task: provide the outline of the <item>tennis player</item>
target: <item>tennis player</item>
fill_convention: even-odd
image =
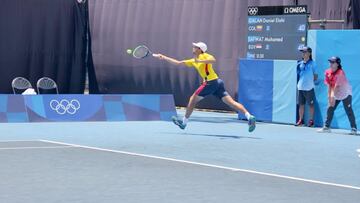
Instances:
[[[205,97],[209,95],[213,95],[220,99],[226,104],[235,110],[243,113],[246,117],[248,121],[249,129],[248,127],[249,132],[254,131],[256,126],[256,121],[255,117],[248,112],[243,105],[233,100],[233,99],[224,88],[224,83],[218,76],[214,70],[213,65],[216,61],[215,57],[207,53],[207,45],[202,42],[192,43],[193,49],[194,58],[180,61],[176,59],[160,54],[155,54],[154,56],[160,59],[171,63],[177,65],[184,65],[190,67],[194,67],[198,72],[202,78],[203,82],[200,87],[196,90],[190,98],[187,106],[185,116],[181,119],[176,118],[178,117],[173,117],[173,122],[182,129],[185,129],[191,115],[197,103]]]
[[[334,112],[341,101],[343,105],[351,125],[351,130],[350,134],[357,135],[357,129],[355,117],[352,107],[352,89],[348,81],[342,68],[341,61],[339,57],[334,56],[328,59],[330,64],[330,68],[325,71],[325,82],[328,86],[328,99],[329,105],[327,111],[327,116],[326,121],[324,127],[317,131],[320,132],[331,132],[330,127],[331,122],[333,118]]]

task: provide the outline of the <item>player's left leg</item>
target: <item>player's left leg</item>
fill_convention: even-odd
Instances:
[[[237,102],[229,95],[222,97],[222,101],[229,106],[238,112],[242,112],[246,117],[248,120],[249,128],[249,132],[251,132],[255,130],[256,126],[256,120],[254,116],[249,113],[245,107],[241,104]]]
[[[235,101],[228,93],[225,89],[224,84],[222,80],[218,79],[218,88],[214,94],[215,96],[219,98],[226,104],[238,112],[240,112],[244,114],[248,120],[249,128],[249,132],[251,132],[255,130],[256,126],[256,120],[254,116],[249,113],[245,107],[241,104]]]

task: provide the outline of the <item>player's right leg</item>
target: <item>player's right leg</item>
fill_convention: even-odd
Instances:
[[[174,124],[178,126],[182,129],[185,129],[186,126],[189,118],[191,115],[197,103],[202,100],[205,96],[211,92],[211,85],[207,85],[209,84],[206,82],[204,82],[194,93],[190,98],[187,106],[185,116],[181,119],[179,119],[175,116],[172,117],[172,120]]]
[[[190,98],[187,106],[185,115],[182,120],[177,118],[178,117],[174,116],[172,118],[173,123],[178,126],[182,129],[185,129],[189,118],[191,115],[197,103],[203,99],[203,97],[199,96],[195,93],[190,97]]]

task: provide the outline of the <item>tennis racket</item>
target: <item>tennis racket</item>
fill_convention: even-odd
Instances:
[[[156,57],[157,55],[158,54],[154,54],[147,46],[143,45],[140,45],[138,46],[132,50],[133,49],[129,49],[128,48],[127,53],[132,55],[134,58],[141,59],[145,58],[149,56],[153,56]]]

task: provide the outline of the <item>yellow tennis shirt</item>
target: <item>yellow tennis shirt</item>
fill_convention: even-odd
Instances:
[[[198,63],[195,62],[195,59],[191,58],[193,59],[190,59],[184,60],[185,65],[189,67],[193,67],[197,70],[200,75],[204,80],[209,81],[213,80],[218,79],[218,76],[213,69],[212,64]],[[198,60],[210,60],[215,58],[211,55],[207,53],[204,53],[199,55]]]

